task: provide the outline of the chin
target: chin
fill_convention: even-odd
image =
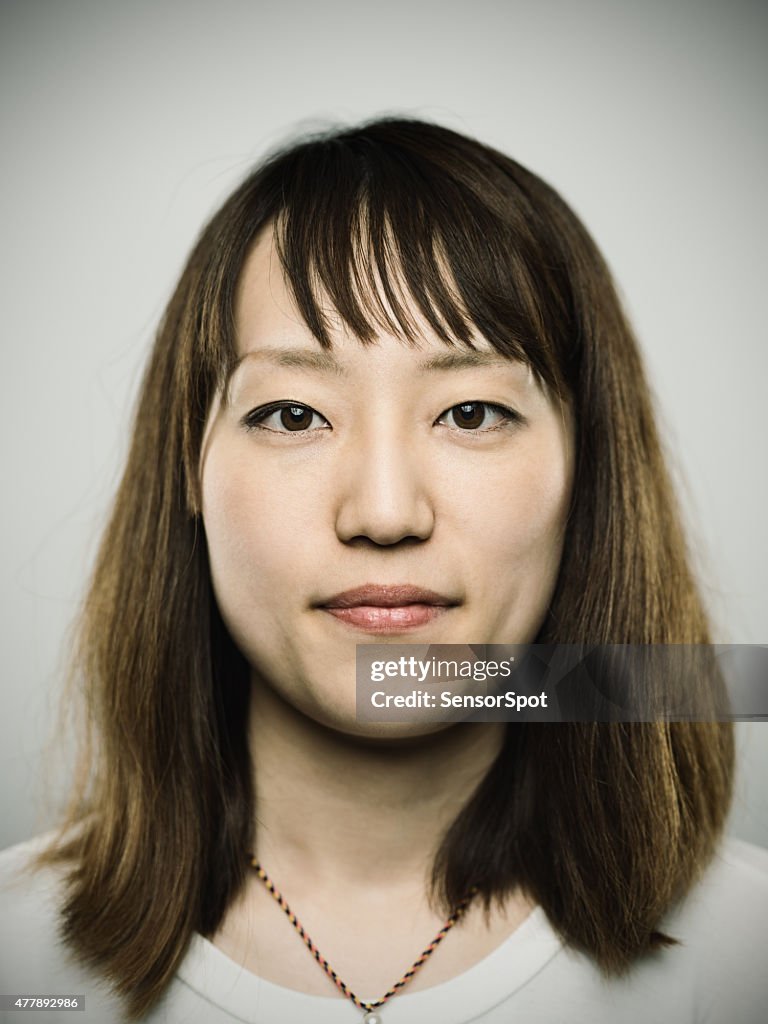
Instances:
[[[342,736],[352,739],[377,743],[390,743],[416,740],[443,731],[455,723],[450,721],[362,721],[358,719],[354,708],[341,708],[316,707],[296,709],[320,726]]]
[[[328,728],[351,740],[382,746],[393,745],[408,745],[450,728],[455,723],[447,722],[432,722],[428,723],[410,722],[361,722],[355,720],[342,723],[327,723]]]

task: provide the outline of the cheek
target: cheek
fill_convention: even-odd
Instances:
[[[310,508],[307,489],[284,475],[276,478],[264,466],[255,465],[252,452],[233,450],[213,444],[206,459],[202,481],[203,514],[214,586],[220,604],[226,606],[236,602],[252,609],[254,602],[264,602],[265,607],[272,606],[281,593],[291,590],[291,581],[303,563],[307,564],[311,541],[307,528],[315,512]]]
[[[571,494],[570,462],[561,442],[554,436],[520,453],[519,457],[498,472],[488,474],[483,494],[482,526],[474,531],[482,559],[496,581],[503,575],[514,588],[527,579],[533,585],[548,590],[559,568],[565,526]],[[503,564],[505,572],[501,575],[498,570]]]

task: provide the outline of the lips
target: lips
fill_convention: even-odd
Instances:
[[[420,627],[433,621],[458,604],[457,600],[434,591],[407,584],[381,585],[367,584],[360,587],[345,591],[319,603],[318,607],[339,621],[359,630],[378,633],[401,632]]]

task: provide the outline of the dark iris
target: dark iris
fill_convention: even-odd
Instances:
[[[478,427],[482,424],[485,414],[485,409],[483,403],[475,402],[458,405],[453,408],[454,423],[462,429],[473,429]]]
[[[311,425],[313,417],[313,411],[307,407],[299,406],[285,406],[280,411],[280,419],[283,426],[286,430],[293,431],[298,431],[308,429]]]

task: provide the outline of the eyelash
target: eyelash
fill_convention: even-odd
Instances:
[[[285,401],[272,404],[252,410],[243,418],[242,423],[247,430],[255,430],[260,429],[287,434],[294,433],[298,434],[307,433],[307,429],[295,431],[283,430],[264,426],[264,422],[272,415],[281,411],[291,409],[308,412],[322,420],[325,425],[322,429],[331,429],[328,421],[313,409],[302,403]]]
[[[522,422],[522,417],[515,411],[500,404],[477,400],[459,403],[444,411],[434,423],[446,426],[463,434],[483,434]],[[326,419],[310,406],[298,402],[282,401],[252,410],[242,420],[243,425],[248,431],[260,429],[280,434],[309,434],[311,424],[298,430],[280,429],[263,425],[269,417],[284,410],[292,409],[298,412],[300,410],[322,420],[323,425],[318,429],[333,429]],[[501,415],[501,420],[491,426],[481,427],[463,427],[454,422],[453,426],[440,422],[459,409],[467,409],[474,406],[483,407],[483,421],[489,411]]]
[[[439,423],[446,417],[458,410],[465,409],[475,406],[484,408],[483,421],[487,412],[493,412],[501,415],[501,420],[491,426],[480,428],[461,427],[456,422],[450,429],[460,430],[462,434],[487,433],[521,422],[522,418],[517,412],[499,404],[477,400],[459,403],[449,408],[435,421]]]

